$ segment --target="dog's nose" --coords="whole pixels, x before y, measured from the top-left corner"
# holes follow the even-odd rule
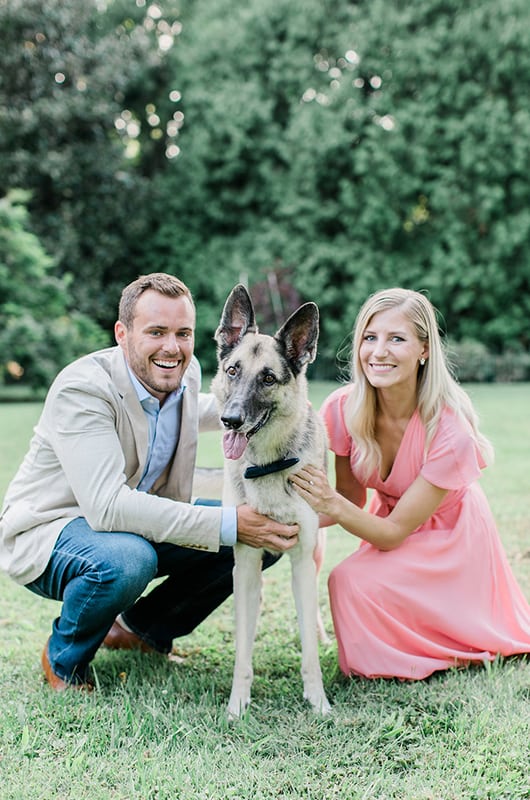
[[[239,415],[228,415],[220,417],[223,424],[226,429],[235,430],[239,430],[243,423],[243,418]]]

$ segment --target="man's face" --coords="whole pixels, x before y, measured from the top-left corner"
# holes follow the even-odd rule
[[[123,350],[129,366],[146,389],[162,403],[169,393],[179,388],[185,371],[189,365],[193,354],[194,345],[195,311],[189,298],[185,296],[169,297],[151,289],[144,292],[137,301],[132,328],[128,329],[119,320],[115,325],[115,339]]]

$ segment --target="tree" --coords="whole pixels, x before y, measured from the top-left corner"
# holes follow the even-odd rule
[[[292,244],[282,216],[283,198],[292,168],[292,155],[287,137],[291,120],[313,70],[313,55],[327,26],[337,30],[344,20],[330,4],[315,0],[294,1],[254,0],[244,6],[227,0],[214,4],[202,0],[182,7],[183,32],[177,46],[168,58],[179,83],[184,124],[178,138],[181,153],[158,180],[157,215],[159,222],[146,247],[145,261],[155,270],[168,263],[178,264],[179,274],[189,283],[203,312],[197,338],[199,354],[207,370],[213,369],[215,360],[212,338],[224,300],[235,282],[248,279],[256,287],[257,311],[260,320],[271,316],[270,284],[273,277],[286,289],[280,298],[285,314],[294,310],[293,304],[302,299],[302,292],[289,290],[297,264],[289,258]]]
[[[370,292],[396,283],[428,292],[453,340],[477,339],[494,352],[528,351],[530,340],[530,248],[528,103],[522,88],[530,78],[530,8],[524,0],[469,0],[375,0],[336,4],[326,0],[189,0],[152,2],[59,0],[51,10],[43,0],[0,2],[0,30],[5,38],[0,76],[0,190],[18,186],[31,189],[30,224],[56,262],[58,274],[73,273],[72,293],[78,306],[110,328],[121,286],[141,272],[166,269],[187,281],[199,305],[197,348],[208,371],[216,365],[212,338],[225,297],[235,282],[247,278],[258,299],[258,317],[273,321],[303,299],[317,299],[321,310],[322,326],[316,373],[334,375],[336,351],[345,350],[357,309]],[[270,289],[276,280],[280,300]]]
[[[71,289],[77,307],[107,324],[113,321],[119,290],[125,281],[136,277],[141,268],[138,255],[139,243],[149,235],[152,222],[150,212],[150,182],[161,161],[165,163],[164,142],[149,135],[155,130],[146,123],[146,106],[163,67],[163,51],[158,47],[160,19],[156,18],[155,6],[142,10],[133,2],[109,3],[107,9],[85,0],[58,0],[51,5],[43,0],[14,0],[0,4],[1,57],[0,84],[0,195],[20,186],[29,191],[30,225],[48,252],[53,254],[59,274],[68,272],[76,277]]]
[[[162,177],[161,199],[170,210],[167,223],[158,227],[149,243],[156,263],[160,241],[164,252],[184,253],[185,269],[201,284],[215,264],[223,296],[242,273],[256,283],[283,269],[291,275],[299,296],[318,300],[322,313],[320,360],[328,370],[335,353],[342,348],[359,306],[370,292],[395,283],[427,291],[441,313],[441,322],[455,338],[475,337],[499,352],[507,347],[528,349],[530,338],[530,213],[528,209],[530,140],[525,133],[529,119],[526,97],[513,82],[530,75],[530,8],[521,0],[501,4],[474,0],[463,7],[457,0],[371,1],[338,7],[314,2],[251,2],[244,7],[227,0],[216,4],[199,0],[183,16],[184,34],[176,53],[185,117],[178,163]]]
[[[35,388],[47,387],[61,367],[88,350],[108,344],[108,339],[101,329],[86,316],[78,312],[68,313],[69,288],[67,279],[53,276],[54,263],[44,250],[35,235],[27,230],[28,216],[24,203],[26,196],[22,193],[13,193],[0,200],[0,350],[2,357],[0,368],[0,381],[9,383],[20,380]]]

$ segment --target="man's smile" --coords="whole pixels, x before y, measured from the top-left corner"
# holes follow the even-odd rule
[[[179,366],[181,364],[181,360],[171,361],[167,360],[153,359],[153,363],[158,367],[164,369],[172,369]]]

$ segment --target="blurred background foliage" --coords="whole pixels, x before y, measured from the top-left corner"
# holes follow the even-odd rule
[[[370,292],[395,284],[426,291],[437,308],[461,380],[526,380],[530,379],[530,5],[526,0],[340,0],[156,0],[0,0],[0,381],[45,386],[72,357],[110,342],[121,287],[141,273],[168,270],[189,284],[198,305],[197,352],[207,373],[215,369],[213,335],[227,291],[239,280],[249,284],[264,331],[273,331],[301,301],[316,300],[321,310],[321,339],[314,377],[333,378],[346,366],[350,332],[359,306]]]

